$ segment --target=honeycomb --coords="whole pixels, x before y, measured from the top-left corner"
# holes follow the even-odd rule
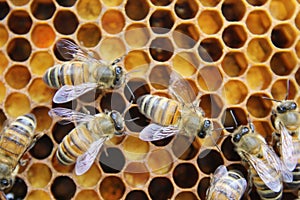
[[[197,140],[191,142],[186,137],[178,136],[155,142],[143,142],[136,136],[149,122],[138,110],[134,100],[140,96],[148,93],[170,97],[167,88],[171,71],[175,71],[184,77],[190,83],[200,100],[199,106],[204,110],[205,116],[211,118],[216,128],[235,126],[229,111],[233,110],[239,124],[246,124],[248,113],[258,132],[270,141],[273,129],[270,119],[273,103],[262,98],[267,97],[282,100],[288,93],[288,99],[294,99],[299,103],[300,71],[297,64],[300,58],[300,1],[290,0],[131,0],[124,1],[119,0],[0,0],[0,118],[1,124],[7,119],[11,119],[28,112],[34,113],[37,118],[37,131],[42,131],[46,133],[25,156],[29,160],[20,170],[15,183],[11,190],[6,192],[15,199],[77,199],[103,199],[107,200],[126,199],[154,199],[158,200],[173,199],[205,199],[205,191],[209,185],[210,175],[219,165],[224,164],[230,169],[238,169],[247,175],[247,169],[241,164],[240,159],[233,149],[230,137],[225,137],[231,130],[217,129],[213,136],[218,146],[200,144]],[[122,65],[128,73],[127,86],[113,91],[89,93],[72,102],[59,105],[52,102],[52,97],[56,91],[46,86],[42,80],[42,76],[47,69],[55,64],[65,61],[56,48],[56,42],[61,38],[67,38],[92,51],[102,59],[109,62],[124,55]],[[77,176],[73,173],[74,166],[62,166],[54,156],[58,145],[75,124],[62,124],[48,116],[48,111],[53,107],[63,107],[81,110],[84,106],[92,114],[114,109],[124,114],[128,135],[121,137],[115,137],[105,144],[106,152],[101,152],[99,159],[85,175]],[[285,190],[283,199],[296,199],[297,191]],[[243,199],[259,199],[254,187],[249,195],[245,194]],[[290,86],[287,92],[287,79]],[[128,88],[134,92],[134,98]]]

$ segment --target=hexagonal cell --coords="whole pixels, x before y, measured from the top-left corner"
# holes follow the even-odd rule
[[[235,146],[232,142],[231,140],[232,138],[233,137],[229,136],[227,137],[226,137],[221,146],[221,150],[225,158],[230,161],[240,161],[241,159],[240,157],[235,150]]]
[[[204,149],[206,150],[202,151],[197,159],[197,163],[199,168],[202,172],[206,174],[210,174],[214,172],[216,168],[220,165],[223,165],[224,163],[223,159],[220,153],[222,153],[215,150],[209,149]]]
[[[246,0],[250,5],[255,6],[260,6],[264,5],[267,1],[268,0]]]
[[[175,183],[178,186],[181,188],[189,188],[193,187],[196,183],[198,179],[199,175],[197,170],[195,166],[193,164],[189,163],[179,163],[175,168],[172,175]]]
[[[43,75],[47,69],[54,65],[54,60],[51,54],[47,51],[37,51],[39,52],[35,52],[31,57],[30,62],[31,72],[37,75]]]
[[[3,52],[1,50],[0,52],[0,72],[1,76],[4,70],[5,70],[8,65],[9,62],[7,58]]]
[[[172,1],[173,0],[151,0],[151,3],[156,6],[165,6],[169,5]]]
[[[248,66],[248,62],[243,53],[239,52],[230,52],[226,54],[223,59],[221,65],[224,71],[228,76],[232,77],[236,77],[240,76],[244,73]]]
[[[110,6],[110,7],[114,6],[118,6],[124,1],[120,0],[102,0],[102,1],[106,6]]]
[[[172,151],[175,157],[176,157],[182,160],[189,160],[195,157],[198,152],[200,148],[200,145],[198,141],[197,140],[191,141],[191,138],[189,138],[183,135],[178,134],[174,139],[172,142]]]
[[[170,79],[170,75],[172,71],[170,67],[167,65],[157,65],[153,67],[150,73],[149,78],[150,83],[154,88],[159,90],[160,89],[167,89],[169,84]]]
[[[54,42],[56,35],[52,27],[47,24],[36,24],[33,29],[31,33],[31,37],[32,41],[37,47],[42,48],[47,48],[51,46]]]
[[[144,159],[147,154],[149,150],[149,143],[141,140],[137,137],[128,135],[124,141],[122,145],[124,154],[125,154],[125,157],[130,160],[140,160]]]
[[[198,30],[196,26],[192,23],[181,23],[181,24],[177,26],[173,32],[173,37],[176,45],[180,48],[189,49],[193,48],[199,39],[200,35]]]
[[[282,20],[286,20],[291,18],[292,17],[296,7],[295,2],[296,1],[290,1],[286,2],[285,0],[271,0],[269,10],[271,14],[275,19]]]
[[[98,183],[101,177],[101,172],[99,168],[96,164],[93,164],[89,170],[85,173],[84,174],[79,176],[75,175],[74,176],[75,180],[77,184],[84,188],[93,187]]]
[[[226,128],[226,131],[231,132],[235,131],[234,130],[233,128],[229,129],[229,127],[236,127],[240,125],[247,125],[248,123],[247,115],[245,112],[244,108],[240,107],[229,107],[224,111],[222,115],[221,120],[223,124],[224,128]]]
[[[129,102],[134,101],[131,103],[135,103],[137,98],[138,99],[141,96],[145,94],[149,94],[150,92],[150,88],[146,80],[139,78],[133,78],[135,79],[130,79],[127,83],[128,86],[133,93],[134,94],[134,98],[131,93],[127,87],[124,88],[124,94],[126,98]]]
[[[30,150],[30,154],[35,158],[41,160],[47,158],[52,152],[53,147],[53,143],[51,139],[48,135],[44,134],[35,144]]]
[[[16,10],[12,12],[11,12],[7,22],[8,24],[9,29],[13,32],[17,34],[24,34],[28,33],[30,29],[32,24],[32,20],[26,10]]]
[[[73,171],[74,167],[74,165],[68,165],[68,166],[61,164],[59,160],[57,159],[56,154],[57,153],[53,154],[53,158],[52,156],[51,162],[53,169],[57,171],[57,172],[64,173],[71,173]]]
[[[219,60],[223,53],[223,47],[218,38],[207,38],[203,40],[202,40],[198,48],[198,53],[202,60],[206,62],[214,62],[218,60]]]
[[[236,24],[234,25],[230,25],[225,28],[222,34],[222,38],[226,46],[230,47],[231,48],[239,48],[243,47],[247,39],[247,34],[243,26]]]
[[[198,185],[197,190],[198,196],[202,199],[206,199],[206,196],[207,190],[210,185],[210,177],[205,177],[201,179]]]
[[[267,140],[267,142],[272,142],[272,135],[274,131],[274,129],[271,124],[271,121],[253,121],[254,127],[255,125],[255,130]]]
[[[206,66],[202,68],[201,68],[198,73],[197,76],[197,82],[202,89],[208,91],[215,91],[219,89],[223,81],[223,77],[217,66]]]
[[[106,152],[104,151],[101,152],[99,160],[100,165],[102,169],[105,173],[119,173],[123,168],[125,164],[125,158],[122,152],[122,151],[117,148],[109,147],[110,148],[106,148]]]
[[[223,107],[224,106],[221,98],[216,94],[205,94],[201,96],[200,101],[200,105],[199,103],[200,108],[202,108],[205,114],[205,117],[212,118],[217,118],[220,114]]]
[[[298,58],[300,58],[300,40],[296,43],[295,48],[295,52]],[[1,56],[1,51],[0,54]]]
[[[26,198],[28,200],[37,200],[41,199],[46,200],[51,200],[51,197],[50,196],[46,191],[42,190],[31,190],[31,191]]]
[[[129,77],[144,77],[150,65],[150,60],[148,55],[146,52],[137,50],[132,50],[134,51],[130,51],[126,56],[124,60],[124,66],[127,71],[129,71],[128,74]]]
[[[174,188],[171,181],[168,178],[164,177],[156,177],[152,179],[148,187],[148,192],[151,198],[154,199],[171,199],[172,196],[174,192]]]
[[[162,149],[156,149],[151,152],[150,153],[146,161],[147,165],[149,169],[152,173],[160,175],[168,173],[171,169],[173,165],[174,160],[173,160],[172,156],[169,152],[169,151]]]
[[[247,110],[251,115],[256,117],[259,118],[263,118],[267,116],[271,111],[273,106],[273,102],[264,99],[261,97],[266,96],[259,93],[254,93],[256,94],[253,94],[248,98],[246,106]]]
[[[5,80],[12,88],[19,89],[23,88],[27,85],[31,78],[31,75],[27,67],[26,67],[22,65],[15,65],[11,67],[8,70],[5,75]],[[22,74],[22,76],[20,76],[18,75]]]
[[[150,176],[150,174],[147,168],[144,163],[136,162],[132,162],[128,164],[123,173],[124,179],[126,183],[130,186],[134,188],[139,188],[143,189],[143,188],[147,182]]]
[[[279,79],[274,82],[271,88],[271,94],[274,99],[279,100],[290,99],[294,99],[297,93],[297,88],[294,84],[294,82],[286,79]],[[289,84],[288,86],[286,85]]]
[[[34,0],[31,4],[30,6],[31,12],[35,18],[36,18],[39,20],[45,20],[50,19],[53,15],[56,9],[55,5],[52,0]]]
[[[27,176],[26,176],[31,186],[37,188],[43,188],[47,186],[51,179],[52,175],[51,169],[45,164],[43,163],[34,163],[34,164],[30,166],[30,167],[27,171]]]
[[[126,49],[125,45],[122,40],[118,37],[112,37],[110,38],[108,37],[102,40],[102,41],[99,49],[101,58],[107,61],[114,61],[115,59],[125,55]]]
[[[87,200],[85,199],[94,200],[100,200],[100,198],[95,190],[89,190],[83,189],[85,190],[81,190],[75,197],[75,200]]]
[[[150,120],[147,119],[144,115],[140,113],[138,108],[135,106],[136,107],[132,107],[126,112],[125,117],[125,124],[128,130],[132,132],[139,132],[144,129],[144,127],[148,125]],[[133,121],[130,119],[133,119],[135,118],[137,119]]]
[[[271,59],[270,64],[272,70],[276,75],[283,76],[289,75],[297,65],[297,60],[293,53],[289,51],[284,51],[286,52],[277,52],[273,55]]]
[[[115,176],[106,176],[100,184],[99,190],[102,197],[104,199],[116,200],[121,199],[124,194],[126,188],[123,182],[119,177]]]
[[[63,124],[65,123],[56,122],[53,127],[52,130],[52,136],[55,141],[57,144],[61,143],[61,142],[66,135],[74,128],[75,128],[74,124],[73,123]]]
[[[247,17],[246,22],[247,27],[250,32],[254,34],[263,34],[267,32],[271,25],[271,20],[265,10],[255,10],[251,12],[250,12]]]
[[[43,78],[35,78],[31,83],[28,89],[29,94],[32,100],[38,103],[42,103],[51,102],[52,100],[53,94],[54,96],[55,90],[51,88],[50,88],[46,85],[42,79]]]
[[[198,18],[198,24],[200,28],[204,33],[209,34],[215,34],[218,32],[219,32],[223,25],[223,21],[222,18],[217,10],[203,10],[205,11],[201,12]]]
[[[56,30],[58,32],[65,35],[69,35],[75,32],[77,28],[79,23],[77,18],[74,12],[67,10],[61,10],[56,13],[53,23]]]
[[[257,90],[263,90],[269,87],[270,84],[272,80],[272,73],[269,68],[269,67],[261,65],[256,65],[258,66],[251,66],[251,67],[248,71],[246,76],[247,84],[250,88],[250,89]]]
[[[281,24],[276,26],[272,29],[271,38],[272,42],[276,47],[281,48],[289,48],[294,42],[296,38],[296,34],[294,28],[292,27],[288,24]]]
[[[180,18],[183,19],[190,19],[194,18],[197,13],[198,9],[198,5],[196,1],[194,0],[177,0],[174,7],[176,15]]]
[[[101,12],[101,8],[102,8],[101,4],[99,0],[79,0],[76,6],[77,12],[80,17],[87,20],[96,20],[100,14]]]
[[[192,200],[196,200],[198,199],[196,195],[194,193],[186,191],[178,193],[176,197],[175,196],[175,200],[185,200],[187,199]]]
[[[0,4],[0,20],[4,19],[6,17],[10,10],[10,8],[6,1],[1,1]]]
[[[0,81],[0,103],[2,103],[5,98],[6,94],[6,88],[3,82]]]
[[[93,47],[97,45],[101,39],[102,35],[101,36],[101,32],[99,28],[96,24],[91,23],[87,23],[80,26],[80,27],[77,34],[77,38],[80,44],[81,44],[86,47]]]
[[[70,177],[66,176],[57,176],[54,180],[51,185],[51,192],[55,199],[71,199],[74,195],[76,191],[76,185],[72,179]]]
[[[111,92],[107,93],[103,96],[102,97],[100,102],[100,106],[103,111],[105,110],[112,111],[110,110],[115,110],[121,113],[123,113],[125,108],[126,108],[126,105],[122,95],[121,94],[117,92],[115,92],[109,93]]]
[[[149,30],[147,26],[141,23],[133,23],[126,28],[125,33],[125,39],[128,45],[129,45],[132,47],[144,47],[148,42],[150,38],[150,34]]]
[[[101,21],[102,26],[105,31],[111,34],[115,34],[120,33],[123,29],[125,25],[125,19],[122,13],[122,12],[119,11],[115,9],[108,9],[103,15]]]
[[[0,26],[0,47],[5,46],[3,45],[7,42],[8,38],[8,31],[7,31],[5,26],[1,25]]]
[[[20,177],[16,177],[14,184],[7,195],[8,196],[13,196],[14,199],[24,199],[26,197],[28,189],[28,187],[24,180]]]
[[[227,21],[240,21],[243,17],[246,11],[246,7],[243,2],[244,1],[234,0],[225,0],[223,3],[221,8],[223,16],[224,16]]]
[[[172,43],[169,38],[162,37],[158,37],[151,41],[150,48],[150,53],[153,59],[157,61],[164,62],[168,60],[172,57],[174,50]]]
[[[8,43],[7,48],[7,52],[9,56],[13,61],[17,61],[21,62],[25,61],[29,58],[32,49],[30,43],[27,39],[23,38],[14,38]]]
[[[174,56],[172,60],[173,62],[173,69],[183,76],[190,76],[194,74],[195,74],[200,62],[196,55],[192,52],[179,52]]]
[[[295,24],[299,31],[300,29],[300,13],[299,11],[295,18]]]
[[[220,0],[200,0],[200,2],[203,6],[212,7],[216,7],[220,2]]]
[[[172,12],[168,9],[159,9],[155,11],[154,11],[150,17],[149,22],[150,22],[150,26],[153,32],[155,33],[162,34],[167,33],[170,31],[174,24],[174,18]]]
[[[264,62],[268,59],[272,52],[272,48],[267,39],[265,38],[254,38],[248,43],[247,50],[247,55],[252,61],[257,62]]]
[[[126,16],[133,20],[137,20],[136,21],[144,19],[148,14],[150,8],[148,3],[142,0],[128,0],[125,5],[125,10]]]
[[[30,110],[30,102],[28,98],[25,94],[16,92],[12,93],[6,98],[5,105],[4,105],[6,113],[12,117],[16,118],[17,117],[24,114],[28,113]]]
[[[149,199],[146,194],[143,190],[131,190],[126,196],[125,200],[137,200],[135,199],[143,200],[147,200]]]
[[[223,88],[223,95],[225,98],[228,104],[238,104],[244,101],[248,93],[248,89],[246,85],[242,82],[238,80],[231,80],[226,83],[225,84]]]
[[[56,1],[60,6],[67,7],[72,7],[76,2],[76,0],[56,0]]]

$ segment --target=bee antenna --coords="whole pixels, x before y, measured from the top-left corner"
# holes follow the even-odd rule
[[[234,121],[236,128],[238,125],[238,123],[235,117],[232,109],[229,110],[231,111],[229,111]]]
[[[127,83],[125,84],[131,95],[134,100],[135,98],[135,96],[133,92],[130,87],[129,87]]]
[[[250,118],[249,112],[247,115],[247,119],[249,124],[249,126],[252,132],[254,132],[254,126]]]
[[[131,119],[125,120],[123,121],[130,122],[140,119],[140,117],[136,117]]]
[[[287,100],[289,93],[290,86],[290,82],[288,78],[287,80],[287,90],[285,100]]]
[[[212,130],[214,131],[223,130],[226,129],[224,130],[230,129],[234,129],[234,127],[226,127],[222,128],[218,128]]]
[[[274,99],[267,97],[263,96],[262,98],[264,99],[273,101],[281,103],[282,101]]]

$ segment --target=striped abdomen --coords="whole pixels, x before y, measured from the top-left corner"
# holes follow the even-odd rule
[[[141,113],[143,114],[154,122],[161,125],[166,126],[171,125],[175,125],[177,124],[181,114],[180,110],[181,108],[180,104],[176,101],[163,97],[152,95],[144,95],[137,100],[138,107]]]

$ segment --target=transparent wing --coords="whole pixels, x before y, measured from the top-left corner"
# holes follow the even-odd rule
[[[55,94],[53,98],[53,102],[56,103],[65,103],[73,100],[84,94],[97,88],[97,84],[95,83],[83,83],[83,84],[72,86],[74,85],[65,85],[60,88]]]
[[[75,174],[79,176],[80,175],[81,175],[88,171],[94,162],[98,155],[103,144],[106,140],[106,138],[102,138],[98,140],[91,144],[90,148],[82,155],[77,158],[75,166]]]
[[[50,117],[54,118],[58,118],[61,120],[65,120],[67,121],[79,123],[84,122],[88,122],[94,119],[94,116],[79,112],[69,109],[65,108],[61,108],[57,107],[58,108],[52,108],[48,113]]]
[[[240,193],[239,199],[241,198],[245,191],[247,187],[247,182],[245,178],[239,178],[241,179],[236,179],[228,184],[232,186],[229,188],[236,188],[234,189],[239,190],[238,193],[239,195]],[[230,193],[230,191],[227,192]]]
[[[168,126],[166,127],[162,126],[153,123],[149,125],[142,130],[139,135],[139,138],[144,141],[155,141],[170,137],[180,132],[179,131],[177,128],[176,128],[172,126]]]
[[[212,180],[211,183],[211,184],[215,184],[215,182],[216,182],[224,176],[227,176],[228,172],[226,166],[222,165],[220,165],[215,171],[211,180]]]

